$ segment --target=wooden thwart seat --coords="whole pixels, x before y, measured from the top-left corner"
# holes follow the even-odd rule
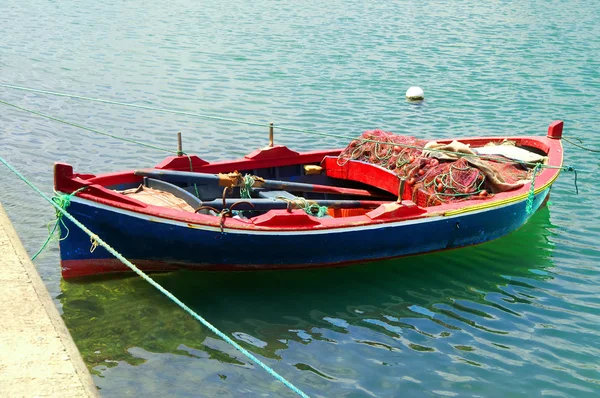
[[[284,198],[292,200],[298,199],[298,197],[286,191],[280,190],[261,190],[257,193],[259,197],[269,199],[273,199]]]

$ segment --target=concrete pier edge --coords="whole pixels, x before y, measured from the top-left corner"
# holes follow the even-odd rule
[[[22,396],[99,397],[98,391],[86,366],[69,332],[37,270],[27,254],[15,230],[4,209],[0,203],[0,296],[2,300],[0,307],[0,396]]]

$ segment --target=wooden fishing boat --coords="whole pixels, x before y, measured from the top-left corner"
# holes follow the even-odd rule
[[[385,135],[364,135],[343,149],[299,153],[282,146],[268,146],[237,160],[209,163],[196,156],[171,156],[153,168],[96,175],[74,173],[70,164],[55,164],[55,190],[62,195],[70,195],[69,212],[141,269],[148,271],[167,271],[181,268],[224,271],[304,268],[337,266],[456,248],[486,242],[506,235],[520,227],[547,200],[551,186],[562,168],[563,154],[561,140],[563,124],[559,121],[550,124],[547,136],[468,138],[457,140],[444,140],[420,147],[413,142],[386,136],[385,142],[374,139]],[[129,270],[68,220],[63,219],[60,247],[63,278]],[[495,186],[479,165],[482,161],[513,168],[527,177],[509,183],[501,175]],[[515,150],[519,155],[506,154]]]

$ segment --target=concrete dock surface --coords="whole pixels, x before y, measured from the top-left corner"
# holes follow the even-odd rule
[[[35,267],[29,258],[8,217],[0,204],[0,393],[0,397],[95,397],[99,396],[90,374],[64,323]]]

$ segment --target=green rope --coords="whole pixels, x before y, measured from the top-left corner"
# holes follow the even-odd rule
[[[303,209],[307,214],[315,216],[319,218],[321,218],[327,215],[328,215],[328,208],[325,206],[321,206],[315,203],[313,203],[304,207]]]
[[[50,231],[50,225],[52,222],[48,223],[48,236],[46,240],[37,252],[33,255],[31,259],[32,261],[36,259],[39,254],[45,249],[54,236],[56,230],[58,226],[58,219],[54,224],[53,228]],[[67,233],[65,236],[65,238],[69,235],[68,228],[63,222],[63,227],[67,229]]]
[[[536,175],[538,172],[540,168],[538,164],[533,170],[533,174],[530,188],[527,200],[526,201],[526,211],[528,215],[532,213],[533,209],[533,203],[535,195],[535,183]]]
[[[176,154],[177,151],[167,149],[148,144],[134,140],[118,136],[108,133],[104,132],[88,127],[64,120],[39,112],[0,100],[0,104],[2,104],[18,109],[22,111],[42,117],[67,125],[78,128],[98,134],[106,136],[138,145],[162,151]]]
[[[91,239],[103,247],[142,278],[170,299],[190,315],[243,354],[253,362],[261,367],[277,380],[281,382],[298,395],[304,398],[309,396],[300,390],[253,355],[190,308],[171,293],[147,275],[113,248],[111,246],[81,223],[57,203],[46,195],[11,165],[0,156],[0,162],[2,163],[30,187],[53,206],[59,212],[82,230],[89,235]]]
[[[241,198],[247,199],[251,198],[251,196],[252,188],[255,182],[255,177],[249,174],[246,174],[243,178],[243,184],[240,188],[240,194]]]
[[[32,256],[32,260],[35,260],[45,249],[49,243],[52,239],[59,225],[62,225],[66,231],[66,235],[63,237],[59,236],[59,240],[63,240],[67,238],[69,234],[69,230],[68,228],[62,219],[64,214],[57,210],[55,211],[56,220],[51,230],[50,227],[51,221],[48,225],[49,234],[46,240],[39,250]],[[55,190],[55,195],[51,199],[54,203],[64,210],[70,205],[71,198],[79,192],[81,192],[88,187],[83,187],[70,194],[58,194]]]
[[[321,206],[317,203],[313,201],[310,201],[302,197],[297,197],[293,199],[288,198],[281,196],[277,196],[276,199],[286,202],[290,205],[296,206],[298,209],[302,209],[306,214],[320,218],[328,215],[328,208],[325,206]]]

